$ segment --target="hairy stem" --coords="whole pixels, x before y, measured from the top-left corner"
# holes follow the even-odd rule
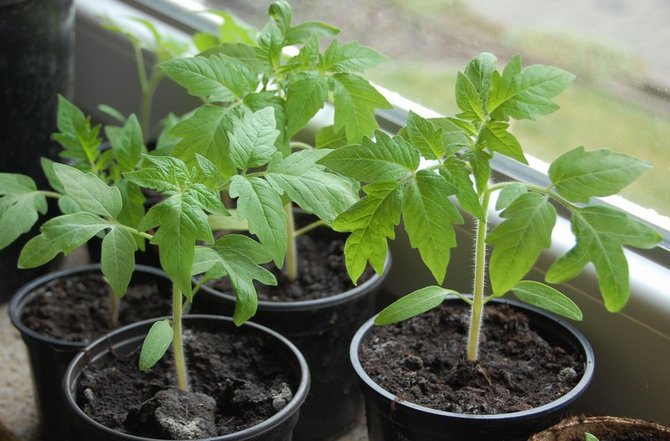
[[[114,329],[118,327],[119,319],[119,308],[120,300],[118,296],[109,288],[109,309],[108,322],[111,329]]]
[[[174,359],[178,388],[184,391],[188,391],[189,389],[186,370],[186,366],[183,348],[182,329],[182,294],[180,289],[173,285],[173,321],[172,325],[173,333],[173,345]]]
[[[294,230],[294,236],[297,237],[304,234],[326,224],[323,220],[317,220],[301,228]]]
[[[467,360],[472,362],[477,361],[483,312],[485,301],[484,295],[486,263],[486,239],[488,224],[486,215],[488,208],[490,196],[489,192],[485,190],[482,199],[482,205],[484,216],[483,220],[476,219],[475,256],[474,278],[473,295],[473,301],[471,307],[471,316],[469,328],[467,352]]]
[[[287,248],[286,259],[284,269],[284,273],[289,281],[296,281],[298,276],[297,261],[297,249],[295,229],[295,223],[292,204],[290,203],[284,206],[288,221],[287,230]]]

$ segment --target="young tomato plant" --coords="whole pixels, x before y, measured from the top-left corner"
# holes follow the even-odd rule
[[[317,162],[329,152],[329,148],[357,142],[378,127],[374,115],[375,109],[391,107],[386,100],[360,73],[384,60],[381,55],[357,43],[341,44],[334,38],[339,31],[332,26],[319,22],[292,23],[292,9],[285,1],[271,3],[267,23],[258,36],[223,12],[224,22],[218,35],[197,34],[195,42],[204,52],[194,57],[170,60],[160,65],[160,69],[191,94],[202,99],[204,104],[174,126],[169,134],[180,139],[170,154],[192,166],[198,154],[210,160],[224,179],[223,190],[234,205],[235,216],[224,219],[214,216],[211,223],[220,229],[247,228],[270,251],[275,264],[284,271],[290,281],[298,277],[295,237],[319,225],[330,225],[337,215],[356,201],[358,188],[355,183],[328,170]],[[328,101],[334,110],[334,123],[318,131],[316,146],[292,140]],[[294,227],[293,204],[318,217],[316,222],[301,229]],[[323,52],[319,46],[322,39],[332,40]]]
[[[623,308],[629,296],[628,268],[623,245],[650,249],[660,240],[660,235],[654,230],[617,209],[590,203],[592,198],[616,194],[650,166],[636,159],[606,150],[586,151],[580,146],[557,158],[549,168],[549,185],[541,186],[515,182],[492,182],[491,163],[494,154],[507,156],[523,163],[527,162],[519,142],[509,130],[510,119],[534,119],[559,109],[553,99],[567,87],[573,78],[571,74],[555,67],[535,65],[523,69],[519,56],[515,57],[499,73],[495,56],[483,52],[471,61],[456,80],[456,101],[462,112],[455,117],[426,119],[410,113],[407,125],[394,138],[378,130],[373,139],[365,138],[361,145],[347,146],[330,153],[319,162],[336,171],[368,184],[363,187],[365,197],[337,217],[333,225],[336,230],[351,233],[345,245],[347,268],[354,281],[360,276],[368,262],[378,273],[382,270],[387,251],[387,238],[394,238],[394,227],[402,220],[412,247],[418,248],[421,258],[439,284],[443,284],[452,248],[456,246],[455,224],[464,222],[454,200],[473,217],[476,224],[472,298],[437,285],[425,287],[407,295],[385,309],[377,317],[376,324],[389,324],[412,317],[438,306],[449,296],[457,296],[469,304],[472,310],[467,351],[467,360],[477,360],[483,309],[486,303],[511,291],[520,300],[576,320],[582,319],[581,311],[568,297],[546,284],[523,279],[545,248],[549,247],[557,215],[555,204],[562,205],[570,216],[576,243],[572,249],[557,259],[545,276],[548,283],[560,283],[573,279],[590,261],[595,267],[605,305],[610,312]],[[500,211],[501,222],[489,232],[489,216],[494,211]],[[487,293],[485,282],[487,261],[490,289]],[[495,206],[491,207],[494,194],[498,197]],[[420,166],[421,157],[430,165]]]

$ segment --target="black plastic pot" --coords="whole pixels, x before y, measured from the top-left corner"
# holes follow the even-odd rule
[[[374,311],[376,295],[390,269],[391,261],[389,256],[383,275],[376,275],[351,290],[326,298],[311,300],[288,302],[259,301],[257,313],[252,320],[276,331],[286,337],[298,347],[305,357],[312,374],[311,391],[301,411],[302,415],[294,434],[294,441],[323,441],[336,439],[353,428],[359,421],[362,411],[362,400],[357,378],[349,362],[348,355],[349,344],[356,330]],[[195,296],[194,311],[230,315],[234,312],[235,295],[221,292],[203,285],[202,292]]]
[[[561,398],[542,406],[525,411],[491,415],[478,415],[454,413],[433,409],[405,401],[384,389],[372,380],[363,369],[359,357],[359,348],[373,326],[374,317],[366,322],[358,331],[351,343],[350,352],[351,362],[361,382],[365,402],[369,441],[526,441],[531,435],[556,423],[566,416],[589,385],[594,373],[594,353],[589,343],[583,335],[569,323],[543,311],[511,300],[500,299],[493,301],[509,304],[521,310],[530,317],[530,326],[551,344],[562,346],[567,350],[580,353],[585,361],[583,376],[575,387]],[[461,302],[457,298],[448,301]]]
[[[256,324],[248,322],[240,327],[234,325],[231,318],[219,316],[203,315],[188,315],[183,318],[184,327],[206,324],[207,327],[230,333],[263,334],[277,343],[277,353],[293,368],[293,374],[298,380],[298,386],[288,404],[273,416],[259,424],[238,432],[222,436],[209,438],[205,441],[291,441],[293,429],[298,421],[301,406],[308,394],[310,377],[306,361],[298,349],[288,340],[272,330]],[[86,365],[103,366],[112,351],[117,354],[126,354],[138,350],[154,320],[148,320],[121,328],[94,342],[73,359],[66,372],[63,382],[63,393],[68,411],[74,415],[77,431],[82,441],[147,441],[152,439],[119,432],[106,427],[95,421],[80,409],[76,401],[77,380]]]
[[[643,420],[610,416],[594,416],[592,417],[574,417],[564,420],[548,429],[532,436],[528,441],[562,441],[583,440],[586,432],[590,433],[602,440],[607,438],[612,439],[652,439],[658,441],[670,441],[670,427]]]
[[[73,80],[73,65],[74,9],[72,0],[0,0],[0,104],[0,172],[21,173],[32,177],[37,182],[38,188],[44,188],[46,181],[40,166],[39,157],[57,158],[58,145],[51,139],[51,135],[56,129],[58,94],[71,95]],[[16,267],[18,257],[29,236],[24,235],[13,244],[0,251],[0,301],[7,299],[23,284],[47,271],[43,268],[19,271]],[[32,232],[37,233],[37,227]]]
[[[34,280],[21,288],[13,297],[10,304],[9,312],[12,323],[19,331],[26,345],[31,365],[32,380],[37,409],[44,438],[54,441],[77,441],[71,417],[64,409],[61,393],[61,383],[68,365],[74,356],[90,342],[74,342],[62,340],[40,334],[27,327],[23,321],[23,310],[39,294],[38,289],[53,280],[91,272],[100,273],[100,264],[94,264],[53,272]],[[137,266],[131,283],[138,283],[150,281],[160,282],[159,289],[169,294],[171,285],[166,275],[156,268]]]

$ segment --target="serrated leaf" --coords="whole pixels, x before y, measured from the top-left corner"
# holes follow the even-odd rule
[[[408,183],[403,195],[402,214],[405,229],[408,234],[411,246],[419,250],[422,259],[431,272],[436,281],[441,284],[445,277],[450,255],[450,249],[456,246],[456,236],[452,224],[461,224],[463,220],[457,209],[452,205],[447,196],[455,193],[456,189],[441,176],[434,172],[424,170],[417,173],[416,178]]]
[[[357,281],[362,274],[369,261],[376,273],[382,273],[384,268],[387,255],[387,238],[393,239],[395,235],[394,228],[400,221],[402,197],[402,188],[398,183],[390,182],[378,182],[365,187],[366,196],[337,217],[333,223],[333,229],[342,232],[352,232],[345,242],[345,260],[348,273],[353,281]]]
[[[137,249],[137,244],[132,234],[124,229],[114,228],[103,238],[101,253],[101,270],[115,294],[120,297],[124,295],[130,282],[135,266],[135,258],[134,254]]]
[[[651,166],[628,155],[617,153],[604,149],[586,152],[583,147],[578,147],[562,155],[553,162],[549,169],[549,176],[557,192],[564,197],[575,202],[588,202],[591,197],[601,197],[615,194],[632,182]]]
[[[232,130],[228,135],[230,143],[230,151],[233,164],[239,169],[244,170],[265,165],[277,150],[274,144],[279,134],[274,117],[274,110],[271,106],[253,113],[249,112],[234,124]]]
[[[159,254],[161,265],[172,281],[190,301],[192,296],[191,276],[190,272],[193,263],[195,243],[200,240],[211,243],[213,239],[206,216],[199,206],[195,205],[185,194],[177,193],[150,209],[138,227],[142,231],[158,227],[150,243],[159,245]]]
[[[214,54],[207,57],[199,56],[170,60],[160,64],[159,68],[178,84],[186,89],[188,93],[194,96],[206,98],[212,102],[230,102],[241,98],[248,93],[256,89],[257,79],[256,74],[240,61],[222,54]]]
[[[489,94],[491,89],[492,77],[497,67],[497,59],[492,53],[482,52],[470,61],[466,67],[464,74],[469,80],[476,90],[481,102],[484,103],[488,100]]]
[[[515,200],[520,196],[528,192],[528,190],[525,184],[518,182],[513,182],[504,187],[500,192],[497,199],[495,209],[498,211],[502,210],[506,208]]]
[[[335,113],[334,126],[336,131],[344,130],[350,143],[359,143],[364,136],[370,136],[374,129],[378,127],[375,117],[375,109],[387,109],[393,106],[365,79],[357,75],[346,73],[339,73],[332,76]]]
[[[307,123],[324,105],[328,97],[328,81],[324,76],[314,72],[302,72],[292,78],[287,87],[286,105],[287,127],[287,134],[289,138],[304,128]]]
[[[280,194],[275,188],[266,181],[257,177],[247,178],[240,176],[235,176],[231,179],[230,192],[231,197],[237,198],[237,211],[239,218],[248,220],[250,232],[258,237],[261,243],[267,247],[278,267],[283,265],[287,247],[287,220]]]
[[[117,163],[119,164],[121,171],[129,171],[134,170],[141,158],[142,153],[146,153],[146,149],[142,135],[142,129],[136,116],[133,113],[127,120],[125,124],[119,132],[117,136],[112,137],[108,137],[110,141],[112,154]]]
[[[514,295],[520,300],[531,305],[538,307],[569,319],[581,321],[583,317],[582,313],[578,306],[569,298],[557,290],[540,282],[530,281],[521,281],[512,288]]]
[[[439,159],[443,157],[446,152],[446,148],[444,142],[444,131],[439,127],[434,126],[431,122],[410,111],[406,127],[409,141],[413,146],[417,148],[426,159]]]
[[[530,119],[551,113],[558,109],[558,105],[551,100],[564,91],[573,79],[574,75],[553,66],[533,65],[508,79],[504,74],[501,81],[506,92],[505,94],[498,92],[495,97],[489,104],[489,112],[496,119],[506,119],[510,117],[517,119]],[[509,72],[515,72],[518,67],[515,60],[514,68]]]
[[[335,131],[334,126],[332,125],[321,127],[317,132],[315,143],[315,147],[318,149],[330,148],[332,149],[339,148],[345,146],[349,144],[346,138],[346,134],[344,130],[339,131]]]
[[[472,136],[476,136],[477,132],[469,124],[463,121],[452,118],[432,118],[427,120],[433,124],[433,125],[442,129],[443,135],[443,143],[446,155],[451,155],[472,144]]]
[[[37,221],[40,213],[45,214],[47,210],[46,197],[37,191],[36,183],[30,177],[18,174],[0,173],[0,218],[0,225],[4,225],[0,232],[0,249],[4,248],[13,242],[22,234],[28,232]]]
[[[144,372],[154,366],[165,354],[172,343],[173,337],[173,330],[169,320],[160,320],[153,324],[143,342],[139,359],[139,369]]]
[[[458,106],[463,112],[458,117],[468,120],[479,121],[483,121],[485,118],[483,99],[470,79],[464,74],[459,72],[457,76],[456,89],[456,102]]]
[[[108,186],[99,178],[91,173],[84,173],[72,167],[63,164],[55,163],[53,165],[55,174],[63,186],[65,193],[73,199],[83,210],[91,213],[114,218],[120,213],[122,206],[121,196],[118,188]]]
[[[443,288],[439,286],[428,286],[415,291],[404,296],[382,310],[377,316],[374,321],[375,325],[388,325],[402,321],[414,317],[437,307],[450,295],[455,294],[455,291]]]
[[[285,156],[290,153],[289,137],[287,135],[287,113],[284,106],[285,104],[284,99],[278,96],[272,91],[252,93],[245,96],[244,103],[248,109],[254,112],[271,106],[274,110],[274,117],[276,124],[276,129],[280,131],[274,146]]]
[[[549,283],[562,283],[576,276],[588,262],[593,262],[598,276],[600,290],[607,309],[613,312],[620,310],[628,300],[630,289],[628,275],[628,265],[623,250],[624,244],[642,248],[651,248],[661,240],[660,234],[649,226],[631,218],[622,211],[603,206],[593,206],[573,209],[571,227],[576,237],[576,245],[567,253],[559,258],[549,269],[545,277]]]
[[[462,208],[475,217],[479,219],[484,219],[485,214],[483,210],[469,172],[466,167],[465,163],[452,156],[445,161],[439,171],[442,176],[457,189],[456,196]]]
[[[415,172],[419,165],[420,159],[419,152],[406,141],[399,137],[392,138],[384,132],[375,131],[375,140],[364,138],[361,145],[351,145],[334,150],[318,162],[334,171],[359,181],[370,182],[392,181],[407,178]]]
[[[64,149],[59,155],[60,157],[75,160],[75,165],[87,169],[94,164],[100,153],[98,149],[102,142],[99,136],[100,126],[91,126],[90,118],[85,116],[81,110],[63,96],[59,95],[58,102],[57,125],[59,132],[54,134],[53,137]]]
[[[267,180],[278,189],[284,192],[290,199],[307,212],[314,214],[328,224],[332,223],[336,216],[358,200],[357,189],[350,180],[341,176],[330,172],[317,163],[328,152],[321,150],[304,150],[292,154],[284,159],[271,162],[266,175]]]
[[[492,156],[487,152],[480,150],[475,150],[469,158],[469,161],[475,183],[475,187],[478,195],[481,195],[488,186],[489,180],[491,176],[491,167],[490,163]]]
[[[258,36],[259,56],[262,60],[270,66],[275,66],[279,65],[283,49],[285,45],[285,35],[274,21],[269,21],[263,28]]]
[[[339,72],[343,73],[350,72],[363,72],[368,69],[376,66],[387,60],[384,56],[370,48],[361,45],[357,42],[352,42],[341,44],[334,39],[324,53],[320,69],[332,72]]]
[[[221,258],[221,264],[225,269],[232,283],[236,297],[236,305],[233,319],[235,324],[240,325],[250,318],[255,314],[257,306],[257,296],[253,281],[257,280],[266,285],[276,285],[276,280],[272,273],[257,264],[267,262],[267,253],[250,239],[237,235],[227,235],[216,241],[212,247]]]
[[[223,176],[232,176],[236,172],[230,156],[230,147],[227,133],[232,130],[235,119],[229,109],[220,106],[210,105],[205,105],[196,109],[193,114],[177,123],[170,131],[171,135],[182,139],[174,147],[173,154],[189,164],[193,164],[197,153],[212,161]]]
[[[520,196],[506,209],[501,214],[501,218],[506,219],[488,234],[487,243],[493,246],[489,269],[491,283],[494,294],[498,296],[503,295],[517,284],[533,266],[542,250],[551,246],[551,234],[556,221],[556,210],[549,202],[546,197],[536,193],[527,193]]]
[[[177,158],[166,156],[157,156],[145,155],[144,158],[152,165],[133,172],[124,173],[124,176],[131,182],[142,187],[147,187],[151,189],[166,193],[172,193],[179,192],[186,183],[190,181],[190,174],[185,163]]]
[[[307,21],[294,26],[290,27],[285,34],[285,45],[292,45],[305,42],[315,37],[320,38],[332,38],[338,35],[339,29],[332,25],[317,21]]]
[[[528,164],[520,144],[513,134],[508,131],[509,124],[501,121],[488,121],[482,129],[478,140],[480,144],[488,148],[491,153],[497,152],[501,154],[512,158],[524,164]]]

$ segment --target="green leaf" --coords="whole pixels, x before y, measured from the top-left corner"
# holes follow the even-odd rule
[[[219,43],[219,39],[214,35],[204,32],[195,32],[192,37],[194,45],[199,52],[203,52],[216,47]]]
[[[284,99],[278,96],[271,91],[252,93],[245,96],[244,103],[251,111],[255,112],[271,106],[274,110],[274,117],[276,124],[276,129],[280,132],[275,144],[276,148],[285,156],[290,153],[289,139],[287,135],[287,117],[284,105]]]
[[[127,180],[141,187],[144,187],[166,193],[172,193],[179,192],[184,184],[189,181],[189,173],[185,163],[179,159],[167,156],[150,156],[148,155],[144,158],[153,165],[133,172],[129,172],[124,174]]]
[[[64,189],[61,183],[57,177],[55,172],[53,166],[55,162],[43,156],[40,160],[40,164],[44,174],[46,177],[49,184],[56,192],[60,193],[64,193]]]
[[[399,137],[392,138],[382,131],[375,131],[375,141],[368,138],[364,138],[361,145],[352,145],[334,150],[319,162],[334,171],[359,181],[368,182],[395,181],[409,177],[417,170],[420,160],[419,152],[406,141]]]
[[[208,57],[199,56],[170,60],[160,64],[159,67],[172,79],[187,90],[193,96],[205,98],[213,102],[230,102],[241,98],[248,93],[252,92],[256,89],[257,79],[256,74],[240,61],[222,54],[215,54]]]
[[[578,306],[569,298],[557,290],[540,282],[530,281],[522,281],[515,285],[512,289],[516,297],[523,302],[530,304],[570,319],[581,321],[583,317],[582,313]]]
[[[229,214],[224,216],[220,215],[212,215],[208,216],[208,220],[211,228],[215,230],[219,230],[248,231],[249,227],[247,221],[238,217],[236,209],[228,210]]]
[[[290,5],[287,1],[281,0],[277,0],[272,3],[269,7],[268,12],[269,17],[271,18],[283,35],[286,35],[289,30],[291,26],[292,20],[292,9]]]
[[[176,286],[190,301],[192,296],[191,276],[190,272],[193,264],[195,243],[199,240],[211,243],[214,239],[205,214],[195,202],[186,195],[177,193],[150,209],[140,224],[139,230],[147,230],[154,227],[158,227],[150,243],[159,245],[159,256],[162,267]]]
[[[499,194],[497,199],[495,208],[497,211],[502,210],[506,208],[515,200],[520,196],[528,192],[528,190],[525,184],[518,182],[513,182],[503,188]]]
[[[339,73],[332,76],[335,113],[334,122],[335,131],[344,130],[350,143],[359,143],[364,136],[370,136],[374,129],[378,127],[375,117],[375,109],[387,109],[393,106],[365,79],[357,75],[345,73]]]
[[[483,99],[470,79],[464,74],[459,72],[457,76],[456,89],[456,102],[458,106],[463,112],[457,116],[463,119],[477,121],[483,121],[485,118]]]
[[[379,274],[383,272],[387,254],[387,238],[394,239],[395,235],[394,228],[400,221],[402,197],[402,188],[399,183],[389,182],[381,182],[368,185],[363,189],[368,195],[337,217],[333,223],[333,229],[342,232],[352,232],[345,242],[345,259],[348,272],[353,281],[357,281],[364,271],[369,261],[375,271]]]
[[[489,149],[491,153],[497,152],[501,154],[512,158],[524,164],[528,163],[525,157],[521,146],[513,134],[508,131],[509,123],[498,121],[488,121],[481,131],[479,138],[479,143]]]
[[[287,249],[287,220],[280,194],[273,186],[263,179],[255,177],[247,178],[240,176],[232,176],[230,190],[230,196],[237,199],[237,211],[239,218],[248,220],[249,226],[249,231],[257,236],[262,244],[266,246],[277,266],[282,267]]]
[[[585,441],[599,441],[597,437],[590,433],[586,432],[585,435]]]
[[[168,320],[160,320],[153,324],[144,340],[141,350],[139,360],[139,369],[144,372],[152,367],[162,358],[169,348],[172,343],[173,337],[173,332],[171,324]]]
[[[443,164],[439,171],[442,176],[457,190],[456,196],[462,208],[475,217],[481,220],[485,219],[485,215],[472,181],[470,177],[470,173],[465,163],[457,158],[449,157]]]
[[[378,314],[374,321],[375,325],[388,325],[402,321],[414,317],[437,307],[450,295],[457,294],[455,291],[443,288],[439,286],[428,286],[415,291],[404,296],[388,306]]]
[[[495,295],[499,296],[503,295],[517,284],[533,266],[543,249],[551,246],[551,234],[556,221],[556,210],[545,197],[536,193],[527,193],[520,196],[506,209],[500,215],[505,220],[489,233],[486,242],[493,246],[489,270],[492,288]]]
[[[601,197],[615,194],[632,182],[651,166],[625,154],[615,153],[605,149],[588,152],[584,151],[584,147],[578,147],[564,154],[555,160],[549,168],[549,176],[553,185],[558,193],[568,199],[575,202],[588,202],[591,197]]]
[[[227,235],[216,241],[212,247],[221,258],[221,264],[230,278],[236,297],[236,305],[233,319],[235,324],[240,325],[250,318],[255,314],[257,306],[257,296],[253,281],[257,280],[266,285],[276,285],[276,280],[272,273],[257,264],[267,262],[267,253],[250,239],[237,235]]]
[[[214,105],[205,105],[196,109],[193,114],[177,123],[170,131],[171,135],[181,138],[175,147],[173,154],[188,164],[193,164],[197,153],[204,156],[214,163],[223,176],[232,176],[236,172],[230,156],[230,148],[227,133],[232,130],[235,119],[229,109]]]
[[[91,173],[84,173],[72,167],[63,164],[55,163],[53,165],[55,174],[63,186],[65,193],[73,199],[83,210],[91,213],[114,218],[120,213],[122,206],[122,200],[118,188],[108,186],[99,178]]]
[[[61,157],[74,160],[76,166],[87,169],[93,165],[101,152],[98,149],[102,142],[99,136],[100,126],[91,126],[90,118],[85,116],[79,108],[59,94],[58,99],[58,104],[57,125],[59,132],[54,134],[53,137],[64,149],[59,155]]]
[[[243,118],[233,125],[233,129],[229,134],[231,157],[234,164],[238,169],[244,170],[265,165],[277,150],[274,144],[280,132],[275,127],[274,110],[271,106],[253,113],[246,113]]]
[[[477,92],[477,95],[481,97],[480,101],[484,104],[488,99],[491,88],[493,74],[496,72],[497,64],[497,59],[492,53],[482,52],[470,61],[466,67],[464,74],[469,80]]]
[[[358,200],[357,189],[350,180],[341,176],[330,172],[324,167],[316,163],[329,152],[323,150],[303,150],[292,154],[284,159],[272,161],[268,168],[266,178],[272,185],[286,193],[290,199],[307,212],[315,215],[330,225],[336,216]]]
[[[545,278],[549,283],[562,283],[576,276],[588,262],[593,262],[599,281],[599,285],[607,310],[614,312],[620,310],[628,300],[630,291],[627,261],[623,251],[623,245],[629,245],[640,248],[651,248],[661,240],[661,235],[650,227],[629,217],[626,213],[604,206],[594,206],[573,209],[571,223],[572,230],[576,237],[576,246],[559,258],[549,269]]]
[[[135,258],[134,254],[137,248],[136,242],[131,233],[125,230],[117,228],[113,228],[103,239],[102,243],[101,258],[101,269],[113,291],[116,295],[120,297],[124,295],[130,282],[135,266]]]
[[[98,110],[112,118],[122,125],[126,123],[127,119],[122,113],[113,107],[105,104],[99,104],[97,107]]]
[[[572,74],[556,67],[540,65],[530,66],[521,72],[510,77],[518,69],[520,61],[513,59],[513,66],[508,76],[503,75],[501,82],[501,87],[506,93],[499,92],[489,101],[489,112],[496,119],[506,119],[510,117],[517,119],[533,119],[537,116],[545,115],[553,112],[559,108],[551,99],[563,92],[574,78]]]
[[[410,111],[407,123],[407,132],[410,143],[419,150],[426,159],[439,159],[443,157],[446,152],[446,148],[444,142],[444,132],[441,128],[434,125],[429,121]]]
[[[331,25],[317,21],[308,21],[299,24],[288,29],[285,35],[286,40],[285,45],[292,45],[306,42],[310,39],[315,37],[320,38],[333,38],[339,33],[339,29]]]
[[[277,25],[274,21],[269,21],[262,30],[258,38],[259,55],[262,60],[270,66],[275,66],[279,65],[282,54],[282,51],[285,46],[285,34]]]
[[[321,65],[321,69],[326,71],[346,73],[349,72],[363,72],[387,60],[384,56],[370,48],[361,45],[357,42],[352,42],[341,44],[334,39],[324,53]]]
[[[328,82],[325,76],[312,72],[302,72],[292,78],[287,87],[286,105],[287,125],[287,134],[289,138],[304,128],[307,123],[323,106],[328,97]]]
[[[415,180],[410,181],[406,188],[403,196],[402,213],[404,225],[409,237],[411,246],[418,249],[423,260],[437,282],[441,284],[445,277],[450,255],[450,249],[456,246],[456,236],[452,224],[464,222],[461,216],[456,208],[452,205],[447,196],[455,193],[456,189],[441,176],[434,172],[425,170],[418,172]]]
[[[112,154],[114,158],[119,165],[122,171],[129,171],[134,170],[141,158],[142,153],[145,153],[146,151],[142,135],[142,131],[137,117],[133,114],[128,118],[126,123],[118,134],[118,136],[108,137],[110,141]]]
[[[0,218],[0,223],[3,227],[0,231],[0,249],[4,248],[16,240],[20,235],[29,231],[37,221],[40,213],[45,214],[47,210],[46,197],[37,191],[36,185],[32,178],[20,174],[0,173]]]
[[[34,268],[47,263],[53,259],[60,251],[54,242],[48,238],[43,234],[34,237],[28,241],[21,251],[18,263],[18,268],[24,269],[27,268]]]
[[[218,34],[219,38],[217,43],[242,43],[254,46],[257,30],[240,20],[232,14],[221,10],[215,11],[208,11],[222,18],[223,22],[218,28]]]
[[[346,138],[346,134],[344,130],[338,131],[336,132],[333,125],[323,127],[318,130],[316,136],[315,147],[319,149],[328,148],[339,148],[345,146],[349,144]]]

